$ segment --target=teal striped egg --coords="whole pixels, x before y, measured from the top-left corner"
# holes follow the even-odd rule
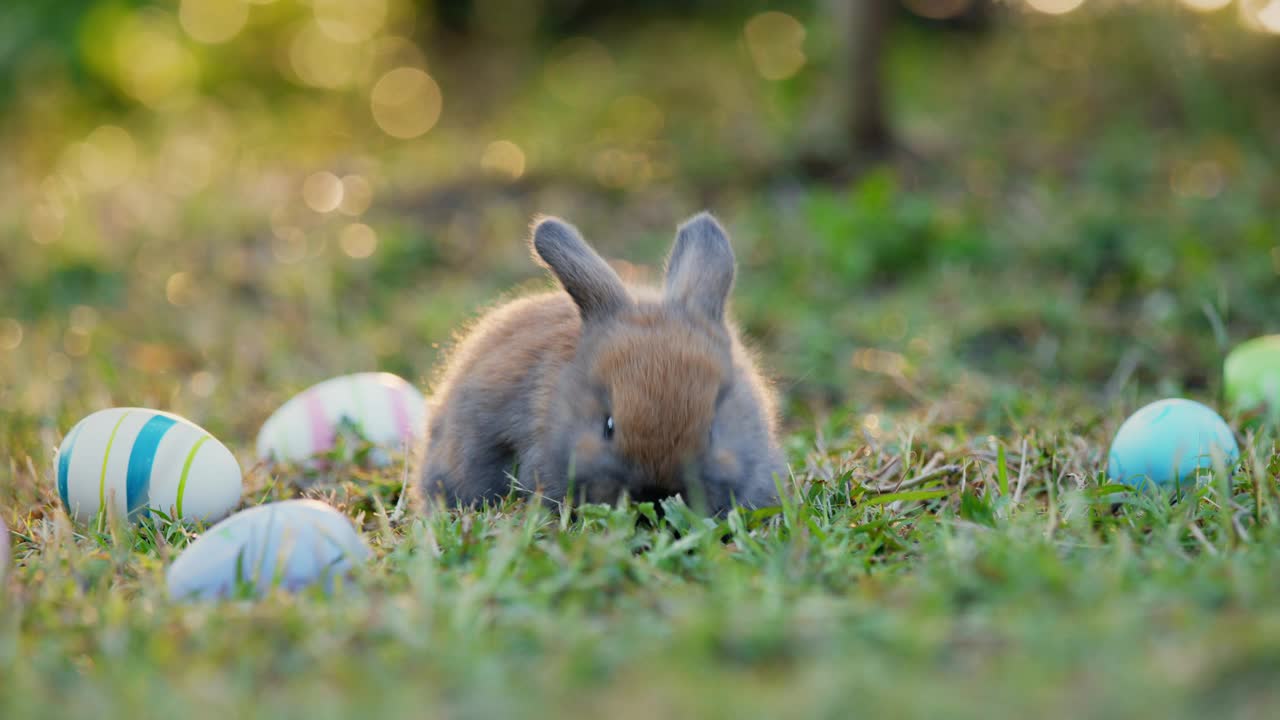
[[[232,452],[202,428],[177,415],[143,408],[114,408],[93,413],[76,424],[65,437],[54,460],[59,495],[68,513],[77,521],[88,523],[99,517],[104,507],[109,507],[119,516],[135,520],[152,511],[159,511],[174,519],[212,521],[226,516],[241,499],[243,474]]]

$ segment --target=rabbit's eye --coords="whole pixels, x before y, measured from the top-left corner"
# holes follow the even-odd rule
[[[605,439],[612,439],[614,432],[614,421],[611,415],[606,417],[604,422],[603,433]]]

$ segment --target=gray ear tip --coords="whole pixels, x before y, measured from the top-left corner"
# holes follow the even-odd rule
[[[735,272],[735,258],[726,233],[714,216],[709,212],[703,211],[691,217],[679,226],[676,239],[667,263],[666,293],[673,301],[695,308],[716,320],[722,320],[726,299],[732,285]]]
[[[729,262],[733,263],[733,253],[727,232],[714,216],[709,211],[704,211],[695,215],[680,225],[677,234],[677,245],[701,247],[705,252],[712,252],[714,257],[720,257],[727,258]]]
[[[547,215],[536,215],[532,222],[531,238],[534,249],[540,256],[545,256],[548,250],[555,246],[574,241],[579,237],[577,230],[571,225],[558,217]]]
[[[565,221],[557,217],[549,215],[536,215],[531,224],[532,234],[535,239],[541,237],[571,234],[574,232],[573,228]]]
[[[690,218],[681,225],[679,229],[680,232],[696,232],[700,234],[712,234],[725,235],[725,231],[719,222],[710,211],[703,210]]]

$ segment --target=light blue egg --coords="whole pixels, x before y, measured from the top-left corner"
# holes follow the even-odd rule
[[[1204,471],[1212,471],[1216,462],[1221,462],[1229,471],[1239,459],[1239,450],[1231,429],[1215,411],[1199,402],[1175,398],[1157,401],[1140,409],[1124,422],[1118,431],[1110,449],[1108,475],[1111,481],[1137,487],[1147,487],[1149,482],[1161,486],[1186,488],[1194,485],[1197,474]]]
[[[177,600],[214,599],[233,596],[242,589],[254,596],[262,596],[276,587],[293,592],[316,584],[331,592],[338,578],[349,575],[371,553],[347,517],[327,504],[314,500],[287,500],[254,507],[234,515],[214,526],[184,550],[168,570],[167,583],[170,596]]]

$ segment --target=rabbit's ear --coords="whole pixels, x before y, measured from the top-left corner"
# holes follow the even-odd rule
[[[584,320],[609,316],[627,306],[631,301],[630,296],[617,273],[594,251],[590,248],[572,225],[553,217],[539,217],[535,221],[532,237],[533,248],[538,259],[550,269],[577,305]]]
[[[666,294],[668,299],[700,312],[717,321],[723,320],[725,305],[734,280],[735,260],[726,233],[711,214],[703,211],[680,226],[673,248],[667,262],[666,279]]]

